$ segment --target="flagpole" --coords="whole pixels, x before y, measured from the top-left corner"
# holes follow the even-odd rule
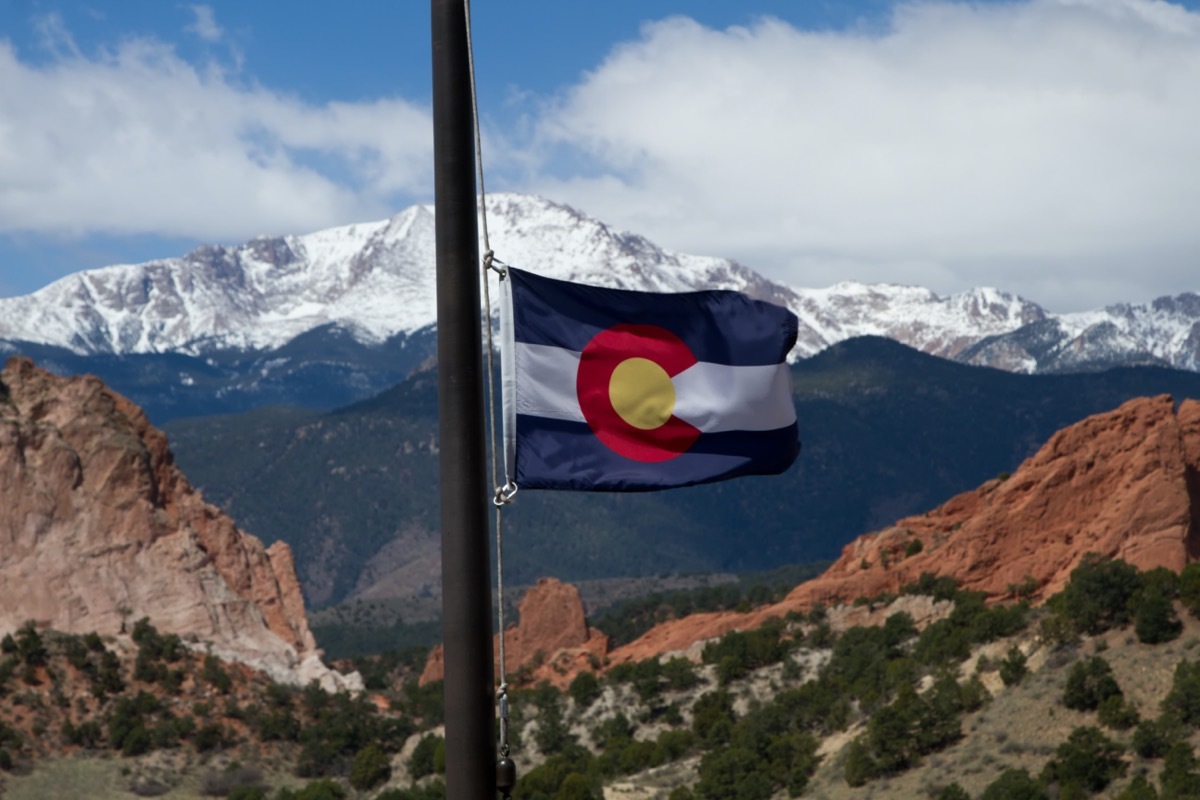
[[[483,800],[496,797],[494,684],[492,638],[492,612],[486,470],[478,242],[474,134],[465,0],[431,0],[435,190],[440,468],[446,770],[447,800]]]

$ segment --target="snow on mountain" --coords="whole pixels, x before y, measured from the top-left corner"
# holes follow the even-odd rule
[[[1161,297],[1147,304],[1117,304],[1098,310],[1053,316],[1006,333],[986,337],[961,351],[956,358],[967,363],[1023,372],[1070,372],[1099,369],[1119,365],[1153,365],[1200,371],[1200,294],[1185,293],[1172,297]]]
[[[257,239],[237,247],[204,246],[183,257],[91,270],[68,276],[28,296],[0,299],[0,339],[61,346],[80,354],[177,352],[198,355],[224,350],[272,350],[306,332],[333,323],[364,343],[380,342],[397,333],[409,333],[436,324],[433,208],[415,205],[387,220],[334,228],[305,235]],[[774,282],[731,260],[666,252],[637,234],[617,231],[566,206],[527,195],[495,194],[487,198],[487,221],[491,248],[506,263],[553,277],[609,287],[669,292],[711,288],[733,289],[792,308],[801,321],[795,357],[806,357],[846,338],[869,334],[884,335],[932,354],[1026,372],[1098,363],[1092,350],[1160,361],[1189,369],[1200,369],[1200,296],[1164,297],[1147,306],[1121,305],[1083,314],[1051,315],[1033,302],[996,289],[981,288],[943,298],[921,287],[846,282],[822,289],[800,289]]]

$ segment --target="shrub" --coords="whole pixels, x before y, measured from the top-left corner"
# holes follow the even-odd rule
[[[210,723],[198,729],[195,734],[193,740],[193,745],[198,752],[206,752],[217,748],[223,745],[225,741],[225,730],[221,725],[214,723]]]
[[[571,683],[568,689],[569,694],[575,702],[577,707],[582,710],[588,708],[600,695],[602,691],[601,683],[594,673],[588,671],[580,672]]]
[[[1029,774],[1026,770],[1013,768],[1007,770],[988,786],[980,796],[979,800],[1049,800],[1047,793]]]
[[[999,675],[1005,686],[1013,686],[1019,684],[1028,673],[1027,658],[1019,648],[1014,645],[1008,650],[1004,659],[999,664]]]
[[[1169,798],[1187,798],[1200,796],[1200,776],[1197,772],[1197,761],[1191,745],[1185,741],[1180,741],[1170,747],[1164,758],[1163,768],[1160,774],[1160,782],[1163,796]]]
[[[1136,708],[1125,700],[1121,695],[1113,695],[1102,701],[1097,709],[1097,719],[1103,726],[1116,730],[1128,730],[1139,723],[1139,715]]]
[[[603,794],[596,789],[591,780],[584,775],[577,773],[572,773],[565,778],[555,796],[555,800],[601,800]]]
[[[1182,622],[1178,619],[1172,602],[1165,592],[1156,587],[1147,587],[1137,601],[1134,614],[1136,634],[1140,642],[1148,644],[1158,644],[1176,639],[1182,632]]]
[[[1117,743],[1109,739],[1097,728],[1087,726],[1074,729],[1070,734],[1067,741],[1058,746],[1055,756],[1043,769],[1041,777],[1043,783],[1057,785],[1064,794],[1071,787],[1078,787],[1090,794],[1102,791],[1116,778],[1124,775],[1127,765],[1121,758],[1123,748]]]
[[[408,762],[408,769],[411,777],[415,780],[434,773],[435,769],[434,758],[439,744],[444,741],[442,737],[429,734],[419,740]]]
[[[1180,573],[1177,585],[1178,597],[1185,608],[1194,616],[1200,616],[1200,561],[1187,564]]]
[[[1130,622],[1130,600],[1142,585],[1136,568],[1121,560],[1104,557],[1089,552],[1072,572],[1068,586],[1051,600],[1052,608],[1074,624],[1080,632],[1093,635]]]
[[[201,786],[201,793],[208,796],[219,797],[233,797],[235,792],[241,791],[243,796],[253,797],[253,794],[247,795],[246,790],[258,790],[260,798],[266,791],[261,785],[263,776],[262,770],[255,766],[231,764],[228,768],[221,770],[211,770],[202,775]]]
[[[734,717],[732,696],[724,689],[703,694],[696,701],[693,707],[693,731],[704,744],[712,745],[728,741],[732,733]]]
[[[350,775],[350,783],[353,788],[362,791],[374,788],[387,780],[392,775],[388,756],[378,747],[374,744],[369,744],[355,755]]]
[[[1139,756],[1149,759],[1164,757],[1172,744],[1184,735],[1181,724],[1171,716],[1165,715],[1156,720],[1147,720],[1140,723],[1135,730],[1131,738],[1131,746]]]
[[[538,766],[519,776],[517,786],[512,796],[524,800],[548,800],[555,797],[569,775],[576,774],[587,777],[594,764],[594,760],[589,751],[577,744],[571,744],[564,748],[562,752],[554,755]]]
[[[232,790],[227,797],[227,800],[266,800],[267,796],[267,789],[257,786],[243,786]]]
[[[228,694],[232,687],[232,679],[222,666],[220,661],[217,657],[210,654],[205,657],[200,677],[215,688],[222,694]]]
[[[1099,656],[1094,656],[1086,660],[1075,663],[1069,673],[1063,697],[1063,703],[1066,707],[1077,710],[1094,711],[1109,697],[1121,696],[1122,692],[1113,675],[1111,667],[1106,660]]]
[[[592,732],[592,740],[600,749],[607,749],[614,744],[627,742],[633,740],[634,727],[627,717],[623,713],[619,713],[613,717],[606,720],[595,727]]]
[[[139,722],[130,729],[122,739],[120,747],[123,756],[136,756],[149,752],[152,746],[152,739],[145,727]]]
[[[723,746],[710,751],[702,757],[698,771],[699,779],[695,787],[695,795],[702,800],[725,800],[732,798],[739,800],[768,800],[772,793],[771,783],[766,775],[760,759],[756,753],[741,747]]]
[[[16,635],[16,651],[21,660],[28,666],[44,666],[47,662],[48,654],[43,641],[37,630],[35,622],[31,620],[25,623],[18,631]]]
[[[295,794],[288,800],[345,800],[347,794],[345,789],[337,782],[327,779],[322,779],[311,783]]]
[[[844,769],[844,778],[848,786],[855,787],[860,787],[880,776],[880,770],[868,747],[862,740],[858,739],[852,742],[848,749]]]
[[[1162,708],[1184,724],[1193,728],[1200,727],[1200,662],[1193,663],[1184,658],[1177,664],[1173,674],[1172,688],[1162,702]]]
[[[541,753],[549,755],[561,752],[568,746],[575,743],[576,738],[570,731],[564,720],[561,699],[557,691],[547,685],[535,697],[535,703],[538,709],[538,724],[533,738]]]
[[[733,631],[724,635],[720,639],[705,646],[702,652],[703,663],[718,665],[718,678],[722,685],[741,677],[756,669],[781,661],[787,655],[791,644],[781,639],[785,623],[775,617],[757,629],[749,631]]]
[[[699,684],[700,680],[694,665],[688,658],[674,657],[665,662],[662,666],[662,674],[667,683],[668,688],[675,691],[686,690]]]
[[[1139,774],[1116,796],[1115,800],[1159,800],[1159,795],[1153,786],[1143,774]]]

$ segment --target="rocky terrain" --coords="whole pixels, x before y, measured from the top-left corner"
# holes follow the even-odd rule
[[[845,547],[842,555],[822,576],[798,585],[783,601],[747,613],[723,612],[696,614],[658,625],[628,645],[596,652],[598,637],[581,622],[582,608],[575,599],[559,627],[539,618],[553,611],[568,594],[555,586],[553,595],[540,585],[522,603],[522,626],[528,612],[539,616],[518,634],[522,657],[509,660],[509,670],[530,663],[533,652],[543,654],[531,677],[562,685],[598,658],[611,665],[688,652],[693,646],[732,631],[756,629],[767,620],[810,611],[815,605],[838,609],[840,625],[869,624],[865,610],[848,606],[855,598],[893,595],[925,573],[952,578],[961,588],[983,592],[992,600],[1043,599],[1061,590],[1086,553],[1120,559],[1144,571],[1162,566],[1177,573],[1200,554],[1200,404],[1187,399],[1177,408],[1170,396],[1135,399],[1108,413],[1094,415],[1059,432],[1012,474],[994,479],[926,513],[902,519],[882,530],[858,538]],[[550,636],[534,641],[533,630],[572,630],[569,642]],[[908,610],[918,621],[935,617],[935,610],[918,605]],[[431,661],[426,676],[440,674]]]
[[[116,634],[145,616],[161,631],[175,633],[219,656],[253,665],[279,680],[300,685],[317,678],[332,687],[356,685],[324,666],[309,627],[290,549],[283,542],[267,547],[202,498],[175,465],[164,435],[150,424],[141,410],[93,377],[60,378],[36,367],[27,359],[14,356],[0,373],[0,495],[6,508],[0,518],[0,631],[12,633],[29,620],[60,632]]]
[[[1200,473],[1200,402],[1142,397],[1063,429],[1016,469],[923,514],[908,517],[851,543],[836,563],[780,600],[743,613],[694,614],[659,625],[628,644],[615,647],[587,619],[576,587],[548,577],[529,589],[505,638],[521,796],[697,800],[764,800],[780,792],[830,800],[979,797],[999,782],[1025,781],[1051,796],[1122,797],[1151,781],[1167,789],[1200,777],[1179,750],[1200,727],[1200,715],[1173,716],[1173,708],[1200,707],[1200,671],[1188,678],[1200,634],[1200,575],[1195,559],[1197,477]],[[362,685],[320,665],[286,546],[265,547],[206,502],[175,467],[165,439],[137,408],[94,378],[58,378],[17,357],[0,374],[0,588],[0,791],[15,797],[233,796],[290,800],[329,797],[363,800],[437,800],[441,795],[439,654],[426,660],[422,688],[410,666],[387,658],[361,660]],[[1076,696],[1084,669],[1105,675],[1106,705]],[[1080,796],[1080,763],[1103,769]],[[1085,626],[1071,609],[1102,612]]]

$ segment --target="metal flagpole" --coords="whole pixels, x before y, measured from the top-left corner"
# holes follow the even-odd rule
[[[464,0],[431,0],[435,184],[441,523],[445,697],[446,792],[448,800],[483,800],[496,797],[496,774],[492,615],[488,515],[490,495],[486,480],[486,465],[475,160],[467,26]]]

